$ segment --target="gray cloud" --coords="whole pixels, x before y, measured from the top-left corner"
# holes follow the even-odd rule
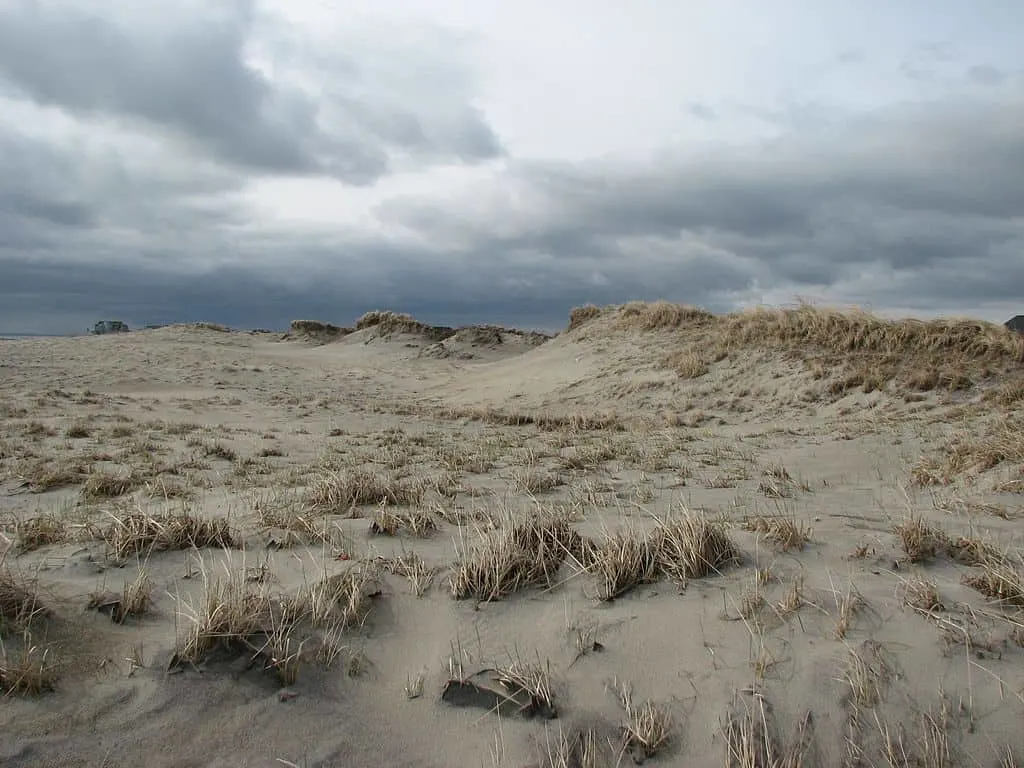
[[[0,81],[8,104],[25,106],[22,128],[0,108],[0,331],[80,331],[101,318],[121,318],[134,325],[203,319],[245,327],[281,327],[301,316],[346,323],[366,310],[385,305],[438,323],[495,322],[547,328],[563,326],[570,305],[659,298],[698,303],[720,312],[767,295],[783,301],[805,294],[846,302],[934,311],[979,312],[1021,301],[1024,285],[1024,81],[976,73],[964,95],[850,115],[815,104],[780,103],[762,111],[777,137],[759,146],[701,148],[640,161],[600,160],[573,163],[506,158],[471,188],[384,195],[369,226],[317,228],[264,222],[242,202],[249,181],[268,174],[330,175],[350,184],[370,183],[393,167],[475,163],[503,155],[501,143],[473,104],[474,85],[447,34],[427,28],[338,40],[340,54],[312,46],[254,14],[248,2],[194,8],[153,22],[127,2],[117,21],[90,19],[74,5],[17,2],[0,9]],[[254,38],[283,66],[272,79],[251,63]]]
[[[979,84],[991,86],[996,86],[1002,84],[1006,79],[1006,74],[1000,70],[989,65],[975,65],[968,68],[966,73],[968,78],[972,81]]]
[[[487,221],[502,216],[497,207],[475,222],[419,199],[391,200],[382,206],[381,215],[420,230],[451,245],[467,242],[482,252],[507,254],[549,249],[564,263],[583,256],[614,272],[632,270],[647,296],[671,291],[701,301],[752,287],[828,288],[881,264],[899,280],[875,284],[873,304],[885,299],[900,305],[975,307],[990,302],[1021,300],[1024,223],[1024,134],[1014,128],[1024,123],[1024,93],[1008,89],[999,99],[955,99],[942,103],[897,106],[855,119],[843,115],[821,128],[799,122],[786,136],[760,148],[721,150],[712,156],[669,159],[643,168],[595,163],[570,165],[521,163],[505,182],[531,204],[511,218],[519,227],[499,226],[500,236],[487,236]],[[731,258],[727,280],[706,281],[709,263]],[[646,254],[623,244],[638,237],[646,238]]]
[[[469,94],[457,92],[414,111],[405,107],[407,93],[395,93],[355,57],[333,54],[310,61],[299,46],[288,46],[287,29],[279,19],[259,21],[251,0],[207,5],[161,6],[160,14],[142,13],[126,4],[107,4],[107,17],[73,3],[40,3],[29,0],[14,0],[0,8],[0,78],[41,105],[57,107],[87,117],[105,116],[155,127],[211,154],[214,158],[253,171],[275,174],[328,174],[351,183],[368,183],[388,172],[393,148],[428,159],[481,160],[501,155],[499,139],[468,102]],[[285,79],[272,80],[248,60],[247,46],[256,25],[265,35],[278,66],[330,65],[331,69],[318,74],[328,85],[320,95]],[[450,80],[431,84],[440,89],[461,84]]]

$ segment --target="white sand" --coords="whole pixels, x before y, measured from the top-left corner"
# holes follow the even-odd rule
[[[603,318],[535,348],[517,340],[469,358],[419,356],[429,342],[411,335],[382,340],[370,329],[320,346],[274,336],[178,327],[105,337],[0,341],[0,471],[0,528],[9,543],[5,566],[17,575],[38,578],[40,596],[54,611],[34,637],[60,664],[56,690],[36,697],[12,695],[0,701],[0,764],[7,766],[540,766],[562,733],[588,726],[615,742],[625,715],[610,683],[629,683],[637,704],[650,700],[672,712],[671,740],[652,765],[726,765],[724,728],[730,711],[751,709],[787,748],[806,721],[806,766],[866,765],[998,765],[1010,747],[1024,757],[1024,648],[1015,642],[1016,616],[961,581],[976,570],[941,555],[928,564],[910,565],[892,529],[914,512],[954,535],[980,535],[1009,550],[1019,545],[1020,494],[1007,493],[1023,468],[1011,461],[932,489],[913,485],[910,471],[922,456],[934,455],[951,432],[985,418],[986,408],[963,409],[979,395],[926,394],[919,402],[858,390],[835,402],[803,396],[820,385],[801,366],[767,350],[730,357],[696,380],[681,380],[658,364],[679,333],[615,331]],[[454,501],[429,491],[421,506],[472,511],[564,506],[586,535],[625,525],[649,529],[652,516],[686,507],[723,522],[743,553],[743,564],[680,589],[666,581],[643,585],[611,603],[596,600],[594,578],[565,566],[556,585],[481,604],[453,599],[447,581],[460,535],[472,539],[474,529],[443,522],[430,538],[369,536],[373,504],[358,518],[330,517],[347,542],[267,551],[265,542],[285,532],[259,530],[256,505],[299,503],[326,455],[335,467],[364,466],[402,478],[445,478],[461,487]],[[306,663],[285,697],[275,676],[221,664],[167,675],[167,664],[189,624],[185,607],[203,594],[198,561],[213,573],[265,566],[264,590],[293,593],[325,570],[339,573],[365,557],[389,557],[410,549],[441,570],[427,594],[417,599],[405,578],[386,574],[365,625],[346,634],[347,654],[329,669]],[[146,563],[154,585],[152,611],[119,625],[85,606],[95,590],[119,590],[138,568],[109,565],[97,532],[135,506],[150,513],[188,508],[207,516],[229,516],[246,549],[155,552]],[[506,717],[440,702],[454,651],[467,675],[518,657],[550,666],[558,719]],[[35,493],[25,483],[41,465],[75,461],[99,471],[134,472],[150,484],[166,469],[164,484],[192,489],[193,499],[161,501],[143,487],[122,498],[88,501],[78,485]],[[526,413],[612,415],[626,428],[583,430],[500,425],[464,418],[483,407]],[[782,513],[813,529],[803,550],[784,551],[739,524],[752,516]],[[69,541],[18,554],[17,521],[51,512],[70,520]],[[905,584],[917,575],[934,582],[943,607],[924,613],[904,604]],[[556,473],[562,484],[532,499],[519,485],[528,471]],[[852,700],[850,659],[868,687],[876,680],[878,699]],[[567,470],[559,460],[601,448],[610,457]],[[800,581],[805,603],[792,613],[778,606]],[[212,442],[234,450],[234,462],[204,455]],[[928,746],[937,732],[949,741],[947,761]],[[843,637],[837,631],[845,600],[856,605]],[[581,633],[603,649],[578,655],[576,640]],[[492,463],[476,474],[458,463],[474,457]],[[422,674],[423,695],[409,699],[403,689]],[[63,431],[84,424],[89,436],[69,440]],[[765,475],[773,466],[787,469],[789,483]],[[51,427],[53,434],[31,434],[33,421]],[[892,745],[890,760],[881,748],[886,730]]]

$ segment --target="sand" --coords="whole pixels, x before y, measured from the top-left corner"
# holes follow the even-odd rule
[[[1023,388],[1010,338],[981,323],[968,333],[989,343],[902,358],[868,348],[854,356],[774,336],[722,339],[725,320],[662,317],[656,307],[609,310],[548,341],[507,333],[500,345],[472,332],[440,342],[426,334],[368,327],[326,340],[183,325],[112,336],[0,341],[0,585],[25,587],[45,611],[3,619],[0,763],[5,766],[524,766],[653,764],[671,766],[997,766],[1024,759],[1024,576],[1019,556],[1024,471]],[[482,542],[507,545],[515,523],[580,534],[527,552],[516,568],[554,562],[551,572],[495,600],[453,596],[453,580],[482,578],[460,567]],[[682,520],[734,543],[736,555],[683,582],[671,577],[659,532]],[[132,551],[116,527],[186,513],[191,521],[224,520],[230,543]],[[257,605],[246,641],[216,637],[186,657],[205,607],[220,594],[224,606]],[[610,600],[599,575],[615,565],[606,539],[617,536],[652,554],[646,577]],[[356,580],[319,623],[309,613],[286,634],[285,608],[340,573]],[[137,611],[112,621],[136,581]],[[502,689],[502,671],[536,684]],[[879,386],[850,372],[882,370]]]

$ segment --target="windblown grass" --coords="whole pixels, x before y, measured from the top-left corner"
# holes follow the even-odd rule
[[[123,560],[134,555],[146,554],[156,551],[179,550],[194,548],[234,548],[238,546],[235,535],[227,519],[204,519],[186,512],[175,514],[149,514],[141,511],[112,517],[112,522],[102,533],[111,555],[116,560]]]
[[[346,630],[362,623],[370,609],[372,599],[379,593],[370,568],[354,566],[343,572],[324,576],[293,595],[272,596],[262,585],[253,585],[243,571],[232,571],[225,561],[223,575],[216,576],[202,568],[204,591],[199,601],[183,602],[181,611],[188,621],[187,630],[179,642],[172,665],[201,664],[220,654],[230,657],[248,656],[251,664],[262,663],[264,670],[274,672],[283,686],[294,683],[301,664],[311,656],[327,666],[344,651],[340,638]],[[316,647],[315,655],[306,651]]]

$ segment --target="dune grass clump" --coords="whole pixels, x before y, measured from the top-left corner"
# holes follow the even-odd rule
[[[923,456],[911,471],[911,478],[917,486],[948,485],[961,475],[976,475],[1007,463],[1024,463],[1024,417],[1015,413],[986,421],[967,430],[960,431],[945,443],[937,455]]]
[[[352,332],[353,329],[341,327],[332,324],[314,320],[293,320],[290,324],[290,331],[292,334],[316,337],[331,338],[342,336]]]
[[[649,700],[637,705],[633,698],[631,686],[620,684],[617,690],[618,697],[625,713],[625,720],[622,725],[623,749],[631,753],[633,762],[639,764],[663,751],[671,741],[674,725],[674,719],[669,708]]]
[[[604,531],[602,537],[596,544],[593,560],[588,569],[597,581],[597,595],[600,600],[607,601],[613,600],[639,586],[657,581],[661,574],[657,541],[652,535],[630,529],[621,529],[613,531]]]
[[[449,581],[453,597],[457,599],[472,598],[481,601],[497,600],[530,586],[548,586],[553,583],[561,566],[570,555],[582,554],[583,548],[582,540],[565,518],[555,515],[534,513],[519,521],[506,520],[490,531],[477,529],[478,540],[471,543],[462,540],[457,543],[458,559]]]
[[[57,666],[49,647],[35,642],[33,632],[39,621],[49,615],[49,610],[39,598],[37,584],[33,581],[16,577],[0,557],[0,695],[37,695],[53,690],[57,679]]]
[[[654,531],[644,532],[631,528],[603,532],[603,536],[595,545],[591,564],[587,569],[596,576],[599,600],[612,600],[643,584],[652,583],[665,576],[684,588],[689,580],[719,573],[723,569],[740,561],[740,552],[721,526],[710,522],[704,515],[686,512],[657,519]]]
[[[65,542],[68,537],[68,521],[55,513],[49,513],[31,517],[17,521],[15,526],[16,550],[20,555],[46,546]]]
[[[787,748],[781,745],[775,733],[774,722],[770,706],[761,692],[753,692],[753,700],[750,704],[734,702],[725,720],[724,731],[726,755],[725,768],[801,768],[812,745],[813,737],[813,719],[809,710],[798,723],[795,737]]]
[[[123,475],[104,472],[93,472],[88,475],[81,489],[82,497],[87,500],[95,501],[120,497],[130,493],[138,487],[139,481],[133,474]]]
[[[573,308],[570,312],[567,330],[571,331],[584,325],[602,314],[602,309],[596,305],[590,304]]]
[[[112,522],[101,534],[114,560],[123,560],[131,556],[158,551],[181,550],[195,548],[238,548],[236,536],[227,519],[204,519],[187,512],[172,514],[148,514],[141,511],[113,517]]]
[[[0,559],[0,638],[23,632],[30,628],[34,621],[49,614],[48,608],[40,601],[35,583],[15,576]]]
[[[26,632],[19,646],[14,647],[0,642],[0,695],[40,695],[54,690],[56,686],[57,670],[50,648],[32,643],[31,634]]]
[[[971,587],[1002,606],[1018,608],[1024,607],[1024,576],[1019,569],[1009,562],[1003,562],[988,560],[979,564],[980,572],[966,575],[962,579],[964,584]]]
[[[427,490],[427,484],[421,480],[400,480],[363,469],[319,475],[306,493],[306,505],[310,510],[323,514],[349,514],[358,506],[383,503],[400,506],[418,505],[422,502]]]
[[[708,361],[701,355],[693,350],[686,349],[672,352],[665,356],[663,363],[667,367],[675,371],[679,378],[684,380],[697,379],[707,374],[710,369]]]
[[[906,521],[895,527],[894,532],[899,538],[902,547],[911,563],[919,563],[926,562],[934,558],[947,545],[949,538],[945,532],[930,525],[920,516],[910,516]]]
[[[53,463],[43,461],[25,462],[12,473],[23,482],[31,493],[42,493],[82,483],[88,476],[86,467],[81,462],[66,460]]]
[[[654,532],[660,569],[667,576],[683,586],[690,579],[700,578],[720,573],[722,569],[738,563],[741,559],[739,550],[726,533],[723,527],[708,520],[704,515],[687,512],[681,515],[659,518]]]
[[[437,523],[434,517],[427,511],[419,508],[408,510],[395,509],[384,503],[379,505],[376,515],[370,526],[371,533],[388,536],[396,536],[403,532],[422,538],[430,536],[437,530]]]
[[[748,518],[740,524],[743,529],[752,532],[763,534],[765,539],[775,544],[779,551],[802,550],[811,537],[812,531],[810,527],[798,521],[794,517],[781,516],[756,516]]]
[[[215,577],[203,568],[204,593],[198,601],[182,602],[182,612],[189,622],[186,632],[180,639],[171,666],[199,665],[219,656],[250,658],[250,666],[261,662],[264,671],[274,672],[282,686],[294,684],[303,661],[311,656],[307,649],[317,648],[314,658],[328,666],[344,649],[341,643],[342,633],[363,621],[369,611],[372,598],[379,594],[369,569],[353,568],[338,574],[326,575],[292,595],[271,596],[262,584],[253,584],[243,570],[233,572],[225,562],[224,575]]]
[[[631,302],[619,307],[616,323],[619,327],[649,331],[663,329],[673,329],[685,326],[705,325],[714,321],[716,317],[709,311],[700,307],[676,304],[665,301]]]
[[[113,622],[119,624],[124,624],[129,617],[141,616],[149,613],[152,602],[152,582],[148,571],[144,568],[139,568],[137,575],[133,580],[126,580],[120,593],[104,592],[98,592],[92,595],[87,605],[89,609],[95,610],[108,614]]]
[[[626,428],[622,421],[615,413],[595,412],[558,413],[542,412],[511,411],[488,407],[471,407],[467,408],[446,408],[439,411],[438,416],[449,420],[464,419],[505,426],[524,426],[531,425],[545,431],[559,431],[580,432],[604,430],[622,431]]]

